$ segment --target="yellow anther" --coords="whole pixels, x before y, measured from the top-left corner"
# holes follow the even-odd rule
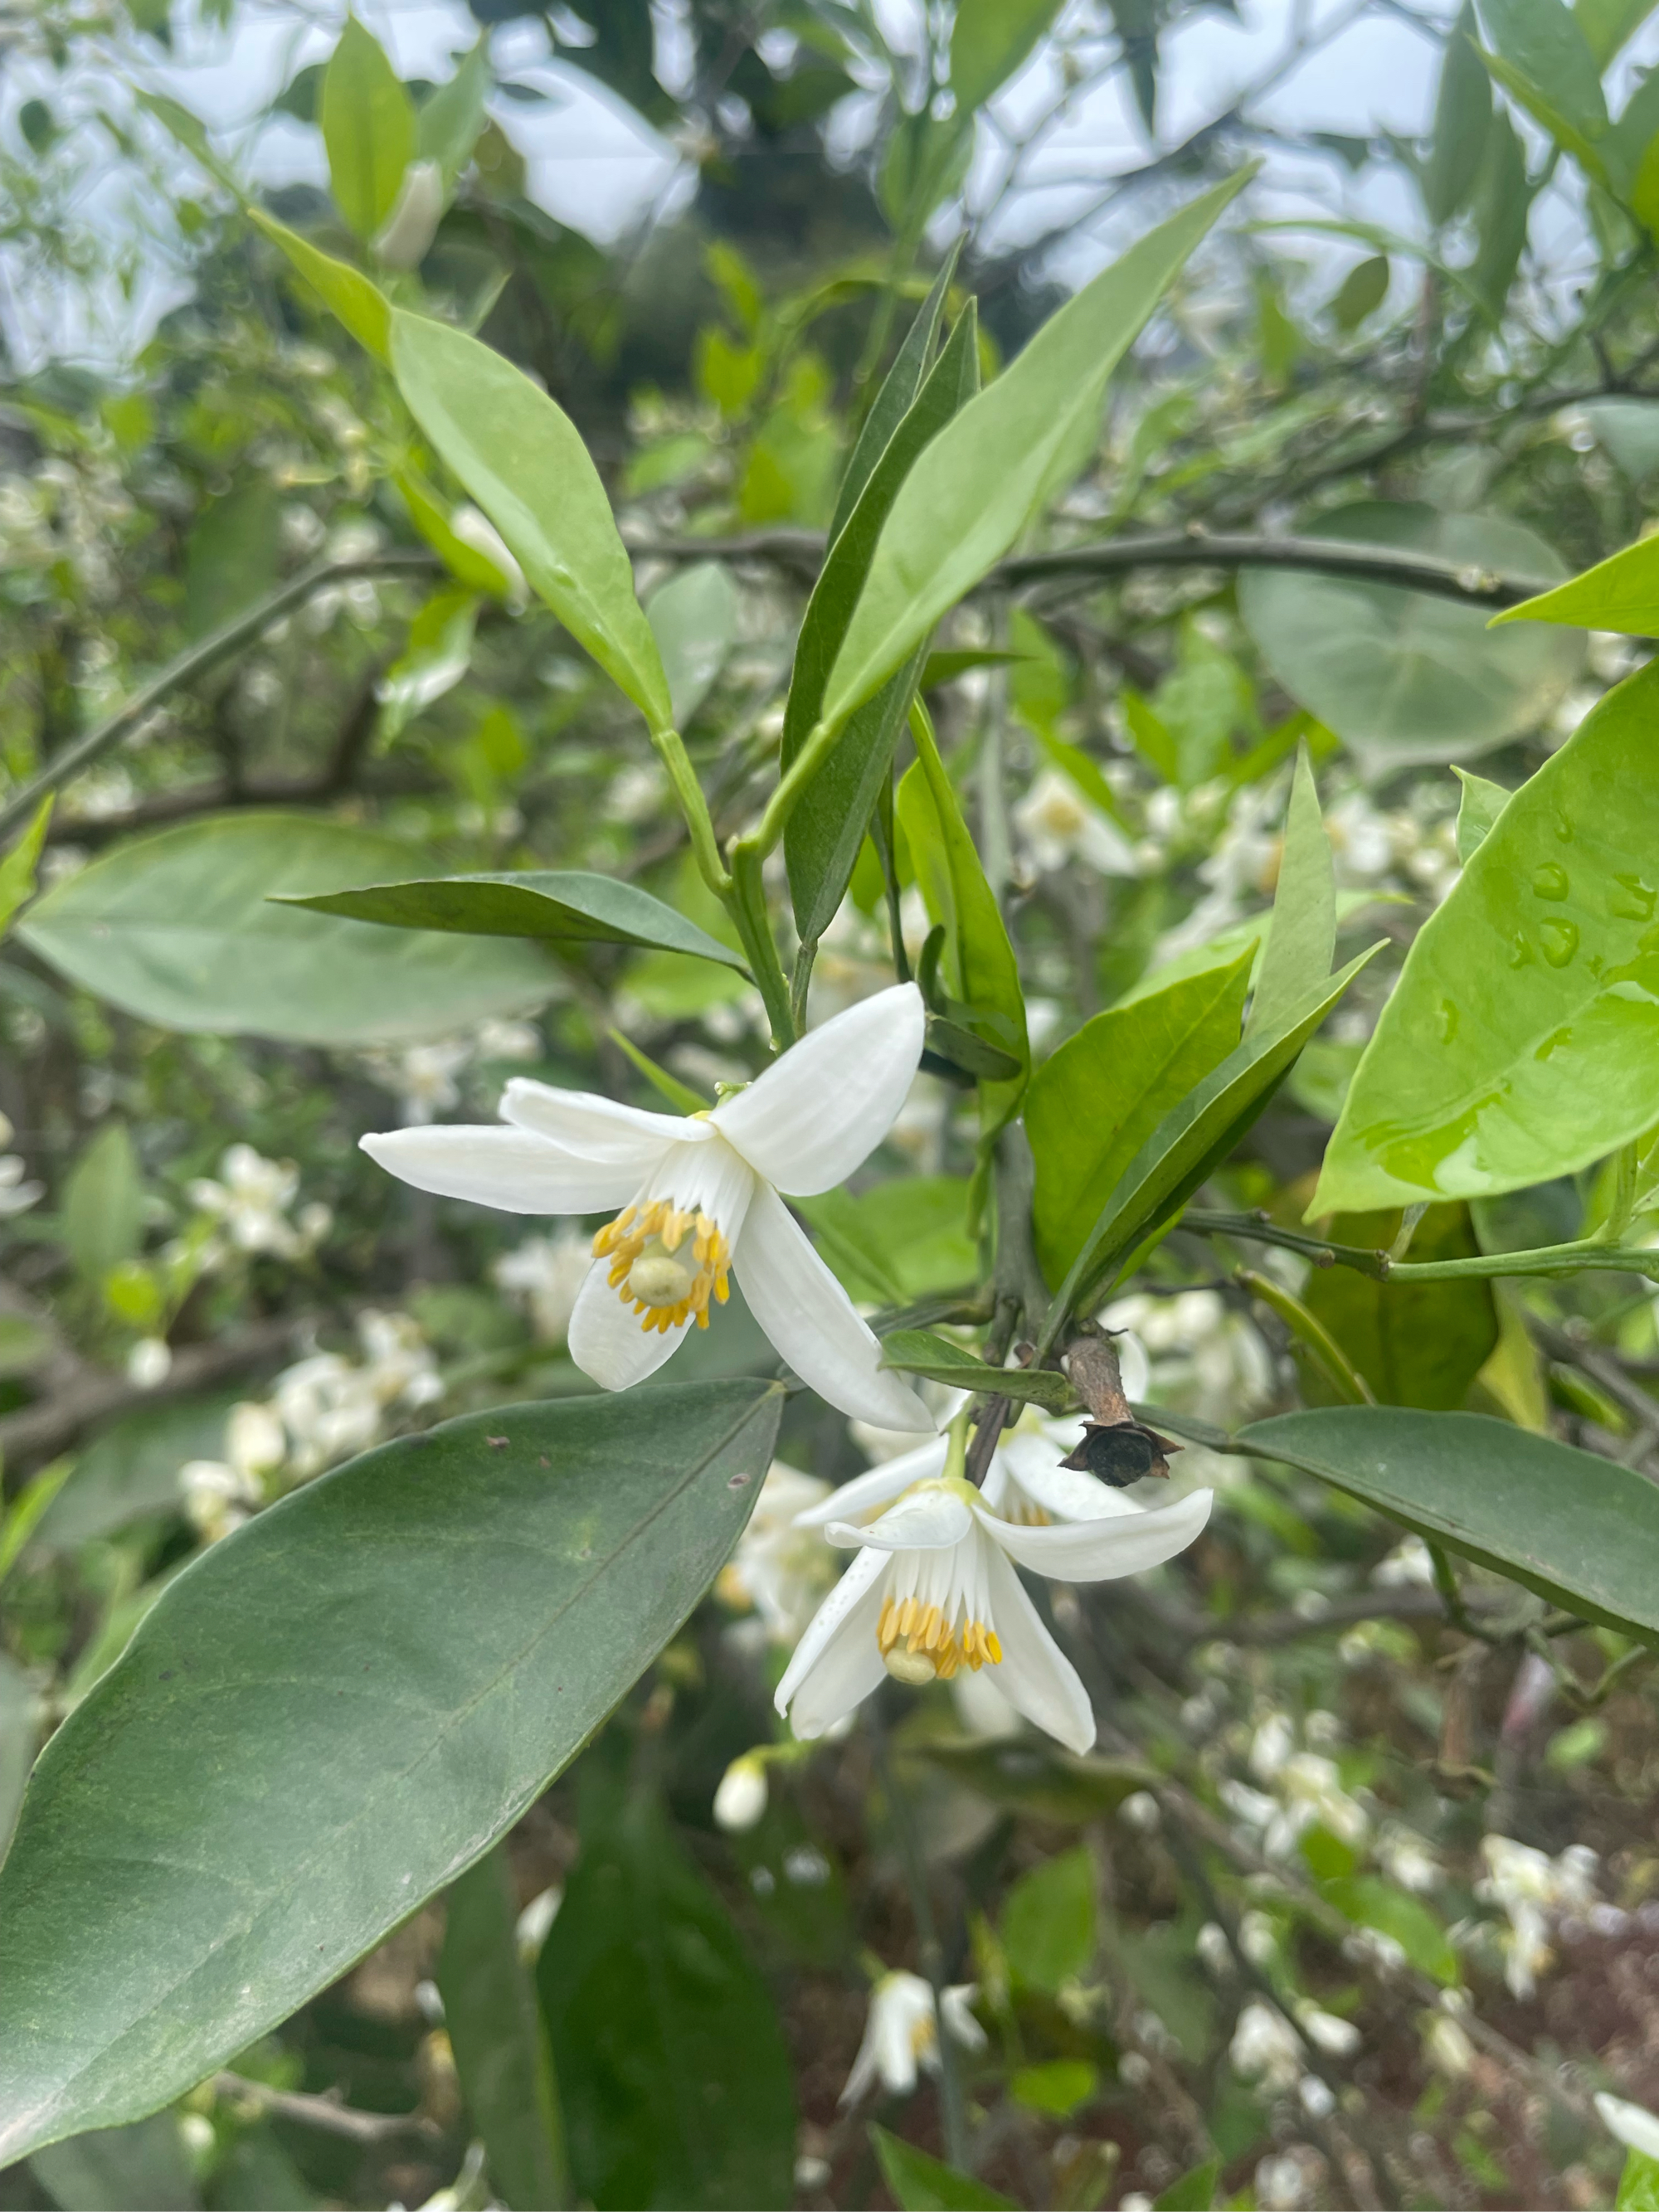
[[[699,1328],[708,1328],[709,1301],[727,1302],[731,1251],[717,1222],[701,1212],[688,1211],[665,1199],[630,1206],[595,1235],[592,1248],[595,1256],[610,1259],[607,1282],[635,1312],[645,1332],[665,1333],[694,1319]],[[679,1249],[691,1238],[690,1259]]]

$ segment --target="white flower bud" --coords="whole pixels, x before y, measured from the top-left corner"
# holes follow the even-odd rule
[[[411,163],[405,170],[397,202],[374,243],[374,252],[385,266],[399,271],[417,268],[430,246],[445,204],[442,174],[435,161],[421,161]]]
[[[729,1832],[743,1832],[754,1827],[764,1814],[768,1802],[768,1785],[763,1761],[751,1752],[730,1763],[715,1791],[713,1808],[716,1824]]]
[[[487,561],[499,573],[504,595],[511,601],[522,602],[528,599],[528,587],[520,565],[495,527],[479,509],[465,502],[458,505],[451,514],[449,525],[453,536]]]
[[[137,1389],[148,1390],[158,1387],[166,1378],[171,1369],[173,1356],[169,1346],[160,1337],[147,1337],[132,1345],[127,1357],[126,1370],[128,1379]]]

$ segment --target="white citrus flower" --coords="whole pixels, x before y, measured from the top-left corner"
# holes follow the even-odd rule
[[[1096,807],[1068,775],[1054,769],[1046,769],[1038,775],[1026,796],[1011,811],[1012,818],[1036,868],[1043,874],[1064,868],[1079,860],[1104,876],[1133,877],[1139,872],[1132,846],[1111,821]]]
[[[734,1271],[755,1317],[782,1358],[820,1395],[848,1413],[893,1428],[932,1429],[933,1421],[914,1391],[880,1366],[880,1346],[783,1203],[783,1195],[814,1195],[841,1183],[880,1142],[898,1111],[921,1059],[926,1018],[919,990],[907,983],[860,1002],[805,1038],[751,1085],[710,1111],[678,1118],[518,1078],[508,1083],[501,1109],[507,1127],[409,1128],[360,1140],[373,1158],[418,1188],[521,1213],[555,1215],[623,1209],[593,1240],[596,1258],[577,1300],[569,1328],[570,1357],[603,1389],[623,1389],[643,1380],[667,1359],[690,1326],[708,1327],[710,1304],[724,1302]]]
[[[799,1638],[837,1572],[839,1564],[802,1517],[830,1495],[830,1485],[775,1460],[769,1468],[751,1518],[715,1586],[718,1595],[735,1611],[752,1609],[772,1637],[791,1647]]]
[[[1096,1723],[1087,1692],[1039,1618],[1011,1562],[1070,1583],[1115,1579],[1159,1564],[1193,1541],[1207,1520],[1212,1493],[1197,1491],[1172,1505],[1148,1511],[1116,1498],[1115,1508],[1086,1522],[1034,1527],[1004,1519],[989,1510],[981,1493],[959,1477],[923,1478],[868,1528],[839,1518],[823,1528],[829,1541],[860,1553],[810,1624],[776,1691],[775,1703],[801,1739],[817,1738],[878,1686],[884,1672],[915,1685],[992,1664],[998,1686],[1027,1719],[1079,1753],[1095,1741]],[[846,1487],[841,1497],[893,1474],[890,1464]]]
[[[907,2095],[916,2087],[919,2065],[936,2073],[939,2069],[939,2014],[953,2040],[973,2051],[985,2047],[985,2033],[969,2008],[978,1989],[975,1983],[945,1988],[936,2012],[933,1988],[920,1976],[900,1970],[883,1976],[872,1987],[863,2039],[839,2101],[843,2108],[857,2102],[878,2078],[890,2094]]]

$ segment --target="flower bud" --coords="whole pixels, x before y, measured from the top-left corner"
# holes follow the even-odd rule
[[[763,1817],[768,1804],[768,1786],[763,1760],[752,1753],[740,1756],[728,1765],[714,1794],[713,1809],[716,1824],[729,1832],[743,1832],[754,1827]]]
[[[396,204],[374,241],[374,252],[386,268],[408,271],[418,266],[430,247],[445,202],[441,171],[434,161],[418,161],[406,167]]]

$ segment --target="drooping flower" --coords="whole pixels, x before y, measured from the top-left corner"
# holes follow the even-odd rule
[[[988,2039],[970,2009],[978,1984],[955,1984],[942,1990],[937,2008],[933,1987],[918,1974],[896,1970],[880,1978],[872,1990],[864,2037],[839,2101],[843,2108],[855,2104],[878,2079],[889,2094],[908,2095],[916,2087],[919,2067],[938,2072],[939,2021],[953,2040],[970,2050],[982,2049]]]
[[[868,1527],[836,1518],[823,1527],[829,1541],[860,1553],[810,1624],[776,1691],[775,1702],[802,1740],[817,1737],[878,1686],[884,1672],[915,1686],[993,1665],[998,1686],[1026,1718],[1079,1753],[1095,1741],[1096,1721],[1087,1692],[1046,1629],[1012,1562],[1066,1582],[1116,1579],[1159,1564],[1193,1541],[1207,1520],[1212,1493],[1197,1491],[1171,1505],[1150,1510],[1116,1499],[1118,1510],[1086,1521],[1032,1527],[1000,1517],[972,1485],[957,1476],[924,1477]],[[861,1491],[900,1463],[891,1462],[836,1494]]]
[[[862,1001],[809,1036],[746,1088],[709,1111],[678,1118],[518,1078],[509,1082],[501,1107],[506,1127],[410,1128],[361,1139],[373,1158],[416,1188],[517,1212],[549,1215],[621,1210],[594,1239],[595,1261],[577,1300],[568,1332],[571,1358],[601,1389],[625,1389],[662,1365],[690,1326],[708,1327],[711,1305],[725,1302],[734,1272],[755,1316],[782,1358],[823,1398],[849,1413],[895,1428],[932,1429],[933,1420],[914,1392],[880,1366],[880,1346],[783,1203],[783,1195],[815,1195],[841,1182],[880,1141],[898,1111],[921,1059],[926,1018],[920,991],[907,983]]]

